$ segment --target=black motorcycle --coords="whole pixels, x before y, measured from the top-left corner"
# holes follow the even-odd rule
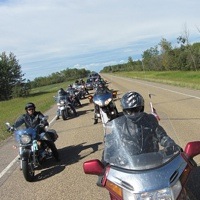
[[[45,127],[46,122],[48,118],[46,115],[41,122],[37,127],[33,128],[20,128],[16,129],[11,126],[7,121],[6,125],[9,131],[13,131],[16,140],[19,145],[19,151],[20,169],[22,170],[24,177],[26,181],[30,182],[34,180],[35,170],[38,166],[42,165],[43,161],[52,157],[52,153],[50,149],[44,141],[48,141],[55,142],[58,137],[58,136],[55,130],[51,129],[52,130],[47,130],[47,127]]]

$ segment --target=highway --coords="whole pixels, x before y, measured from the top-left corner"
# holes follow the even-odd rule
[[[36,171],[36,177],[33,183],[26,182],[20,169],[17,157],[18,151],[12,147],[15,144],[13,136],[0,145],[0,194],[1,200],[20,200],[24,199],[29,200],[37,199],[48,200],[54,199],[59,200],[103,200],[109,200],[108,192],[104,189],[96,186],[97,177],[93,175],[85,175],[83,171],[83,162],[96,158],[101,159],[103,147],[103,127],[101,122],[95,125],[93,124],[94,106],[90,104],[88,99],[81,100],[83,107],[77,109],[79,116],[75,118],[64,121],[60,119],[56,121],[55,118],[57,106],[55,105],[49,110],[45,114],[49,115],[50,127],[56,130],[59,136],[56,142],[61,158],[61,162],[57,163],[53,160],[49,160],[43,168]],[[121,112],[120,101],[121,96],[126,92],[130,90],[136,91],[142,94],[145,100],[145,111],[149,112],[149,103],[151,100],[158,113],[164,113],[170,120],[171,126],[174,130],[169,129],[169,135],[178,142],[183,149],[187,142],[196,140],[200,140],[200,91],[144,81],[119,77],[103,74],[103,78],[110,82],[108,88],[118,90],[118,97],[115,102],[119,112]],[[200,180],[200,175],[193,177],[194,181]],[[195,160],[200,164],[200,156],[197,156]],[[152,94],[152,99],[149,98],[149,94]],[[164,123],[161,118],[160,124]],[[195,189],[198,186],[194,185]]]

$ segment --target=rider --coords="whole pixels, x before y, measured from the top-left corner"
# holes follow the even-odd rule
[[[85,92],[88,94],[89,94],[89,92],[87,88],[85,86],[85,81],[82,79],[79,80],[80,85],[83,85],[84,87]]]
[[[94,96],[95,95],[102,94],[104,93],[111,92],[108,88],[104,83],[100,81],[101,82],[98,82],[96,86],[97,86],[96,89]],[[101,113],[100,112],[99,107],[98,105],[94,103],[94,124],[97,124],[98,122],[98,118],[97,114]]]
[[[69,97],[69,93],[67,92],[62,88],[61,87],[58,91],[58,99],[57,99],[59,102],[60,98],[61,98],[65,97],[69,103],[68,105],[70,106],[73,111],[75,116],[78,116],[76,110],[73,105],[72,106],[71,99]],[[57,115],[56,120],[58,120],[60,115],[60,109],[57,110]]]
[[[158,121],[154,115],[144,112],[144,100],[142,96],[138,93],[133,91],[128,91],[121,99],[121,104],[123,111],[124,115],[117,120],[124,122],[122,127],[117,127],[121,129],[125,135],[125,138],[123,138],[124,143],[127,144],[127,148],[132,148],[133,155],[138,154],[144,153],[155,152],[159,150],[159,144],[166,149],[177,148],[178,146],[167,134],[165,130],[159,125]],[[144,145],[140,145],[140,143]]]
[[[116,129],[114,130],[124,134],[120,134],[120,140],[123,145],[124,149],[130,152],[134,155],[159,151],[159,144],[165,148],[166,152],[175,151],[181,148],[169,137],[164,129],[159,125],[158,121],[154,115],[144,112],[144,100],[141,94],[133,91],[128,91],[130,92],[125,93],[121,99],[121,104],[124,115],[112,120],[116,127]],[[110,152],[109,155],[103,155],[102,161],[106,166],[106,162],[103,157],[111,157],[113,152],[113,148],[116,148],[117,142],[116,138],[112,138],[112,133],[105,136],[105,144],[107,147],[107,151],[106,153]],[[101,176],[98,178],[97,185],[101,187],[101,181],[102,177]],[[123,159],[123,152],[120,153]],[[111,137],[110,140],[106,137]],[[118,149],[120,150],[120,146]]]
[[[77,95],[75,94],[76,90],[77,89],[73,88],[71,84],[68,86],[67,93],[72,96],[73,96],[75,100],[80,107],[82,107],[82,105]],[[77,81],[76,80],[76,82],[77,82]]]
[[[16,121],[13,126],[13,128],[17,128],[23,124],[25,124],[26,128],[36,128],[37,124],[38,126],[42,120],[44,116],[40,111],[35,111],[36,107],[34,103],[31,102],[26,104],[25,109],[26,113],[20,116]],[[60,161],[59,156],[59,154],[54,142],[53,139],[48,139],[50,140],[44,140],[44,141],[51,150],[53,155],[56,160],[56,161]],[[46,132],[50,138],[54,138],[55,136],[53,132]],[[50,123],[46,122],[45,126],[48,126],[49,124]]]

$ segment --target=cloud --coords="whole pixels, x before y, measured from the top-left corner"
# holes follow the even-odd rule
[[[93,68],[111,62],[118,62],[121,60],[126,60],[130,55],[134,58],[138,58],[144,50],[155,45],[163,38],[165,38],[170,41],[175,39],[182,34],[185,23],[190,33],[191,40],[195,41],[199,40],[199,33],[197,29],[200,25],[199,19],[200,17],[199,11],[200,3],[198,0],[170,0],[166,1],[154,0],[149,1],[139,0],[83,0],[22,0],[0,1],[0,11],[1,15],[0,28],[0,52],[12,52],[16,55],[19,62],[22,67],[22,71],[26,73],[27,77],[32,79],[39,74],[44,75],[61,70],[68,67],[74,67],[78,62],[80,66],[87,66]]]

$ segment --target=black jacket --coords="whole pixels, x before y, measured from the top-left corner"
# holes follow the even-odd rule
[[[17,128],[23,124],[25,124],[26,128],[30,128],[28,127],[34,128],[39,124],[40,124],[41,121],[44,116],[40,111],[35,111],[33,115],[31,115],[27,114],[27,113],[20,116],[17,120],[13,126],[16,128]],[[48,125],[49,125],[47,121],[45,125],[45,126]]]
[[[119,132],[120,138],[120,144],[122,144],[124,148],[132,152],[132,155],[136,155],[140,154],[145,153],[155,152],[159,150],[159,144],[164,147],[167,147],[172,145],[176,145],[174,141],[169,137],[165,131],[158,123],[157,119],[152,114],[148,114],[144,112],[142,112],[140,117],[136,118],[130,118],[124,115],[124,116],[117,118],[113,120],[116,126],[117,131]],[[117,142],[118,141],[113,141],[116,146]]]

